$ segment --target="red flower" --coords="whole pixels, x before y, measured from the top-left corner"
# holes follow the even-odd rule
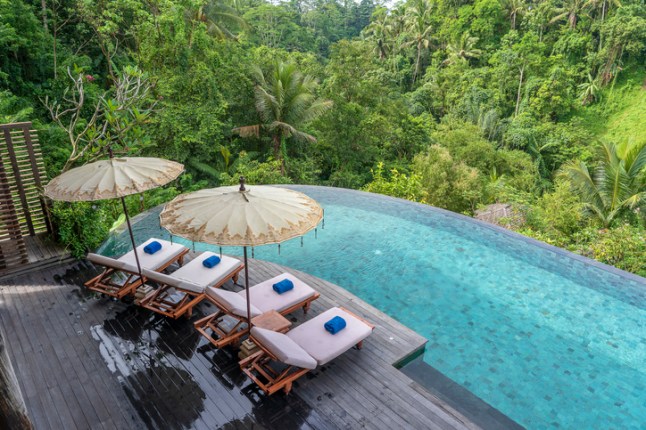
[[[93,76],[88,74],[88,75],[85,76],[87,81],[90,82],[94,82],[94,80],[95,80]]]

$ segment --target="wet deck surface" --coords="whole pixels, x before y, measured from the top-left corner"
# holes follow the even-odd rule
[[[255,429],[416,428],[464,429],[476,427],[391,365],[424,345],[425,339],[339,287],[297,271],[289,270],[321,292],[321,298],[314,302],[308,317],[316,315],[332,306],[343,306],[377,325],[361,351],[354,349],[297,381],[291,394],[267,396],[246,378],[238,368],[237,351],[227,348],[216,350],[194,330],[192,322],[214,310],[204,302],[195,310],[191,319],[170,320],[134,305],[99,297],[83,288],[82,283],[97,271],[87,263],[74,263],[29,274],[0,282],[0,320],[5,330],[10,353],[30,415],[37,429],[194,428]],[[258,260],[249,263],[250,285],[282,273],[285,268]],[[301,310],[290,316],[295,325],[305,320]],[[236,290],[240,288],[229,283],[224,288]]]

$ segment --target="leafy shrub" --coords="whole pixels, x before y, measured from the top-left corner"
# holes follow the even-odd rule
[[[420,176],[414,173],[409,176],[400,172],[396,169],[392,169],[390,173],[390,178],[386,178],[383,171],[384,163],[380,162],[375,170],[371,170],[374,180],[366,185],[362,190],[406,199],[419,202],[424,202],[425,198],[425,193],[422,187]]]
[[[593,239],[587,244],[578,246],[576,251],[599,261],[642,276],[646,276],[646,229],[640,227],[636,227],[626,224],[615,228],[599,230],[593,235]]]
[[[79,258],[83,257],[87,252],[96,248],[104,241],[108,234],[113,219],[108,219],[102,204],[86,202],[76,202],[72,203],[64,202],[54,202],[51,213],[57,230],[57,236],[59,240],[70,252],[74,257]]]
[[[424,194],[426,203],[457,212],[473,212],[484,196],[484,178],[477,169],[469,166],[461,161],[454,160],[448,150],[438,145],[432,145],[426,154],[420,154],[415,157],[413,164],[413,171],[419,176]]]

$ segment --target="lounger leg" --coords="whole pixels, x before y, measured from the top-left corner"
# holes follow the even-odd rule
[[[362,349],[363,345],[363,340],[361,341],[360,342],[356,344],[357,349],[360,349],[358,350]]]
[[[303,311],[306,315],[309,310],[311,305],[311,302],[307,302],[303,307]]]
[[[290,392],[292,388],[292,382],[288,382],[284,387],[284,391],[285,395],[288,395]]]

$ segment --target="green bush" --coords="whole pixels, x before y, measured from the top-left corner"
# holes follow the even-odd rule
[[[77,202],[73,203],[63,202],[54,202],[51,212],[56,229],[58,239],[70,252],[74,257],[79,258],[83,257],[87,252],[96,248],[106,239],[110,227],[113,220],[108,217],[102,204],[89,202]]]
[[[383,194],[419,202],[425,202],[425,193],[422,187],[420,176],[414,173],[409,176],[401,173],[396,169],[392,169],[389,178],[385,177],[383,171],[384,163],[380,162],[372,172],[374,180],[361,189],[366,191]]]
[[[602,262],[642,276],[646,276],[646,229],[640,227],[636,227],[626,224],[615,228],[596,231],[596,234],[592,234],[592,240],[586,244],[579,245],[576,251],[582,254]]]

